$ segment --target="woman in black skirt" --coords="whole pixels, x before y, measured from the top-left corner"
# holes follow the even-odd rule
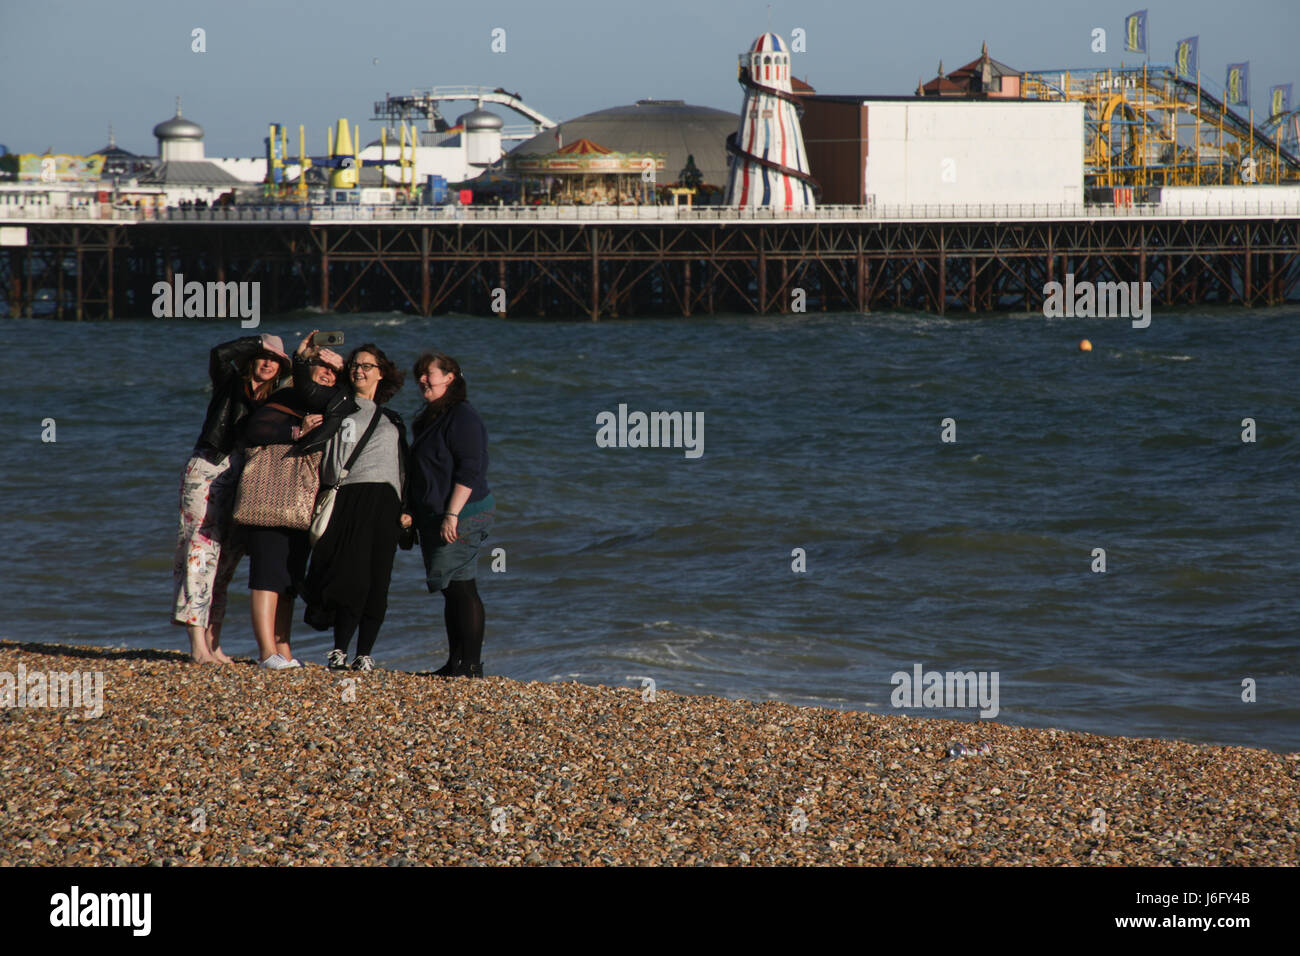
[[[319,350],[318,358],[345,374],[345,383],[330,389],[313,383],[307,361],[295,360],[294,378],[308,409],[324,413],[325,423],[299,445],[302,452],[325,448],[321,470],[322,490],[340,482],[330,523],[313,551],[303,590],[308,603],[306,622],[321,631],[333,627],[334,645],[326,660],[330,669],[343,669],[352,635],[357,635],[357,654],[351,665],[355,671],[373,670],[372,651],[385,615],[393,561],[402,530],[413,523],[403,506],[406,481],[407,440],[404,422],[397,413],[383,406],[400,390],[404,376],[377,346],[368,343],[352,351],[346,364],[330,349]],[[364,443],[354,462],[346,467],[359,443]]]

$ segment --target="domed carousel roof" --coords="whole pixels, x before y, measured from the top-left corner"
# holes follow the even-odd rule
[[[691,155],[707,184],[725,188],[727,171],[726,138],[738,128],[739,114],[688,104],[680,100],[641,100],[634,104],[597,111],[563,122],[555,129],[546,130],[515,148],[510,155],[555,153],[561,144],[556,138],[557,128],[565,145],[584,139],[617,152],[665,154],[664,182],[675,182]]]

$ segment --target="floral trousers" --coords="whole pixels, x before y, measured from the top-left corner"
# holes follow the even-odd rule
[[[244,551],[242,536],[232,518],[236,492],[243,462],[242,453],[236,452],[216,464],[197,454],[188,461],[181,483],[180,496],[180,513],[173,573],[175,594],[173,620],[175,624],[217,628],[222,622],[226,612],[227,590]]]

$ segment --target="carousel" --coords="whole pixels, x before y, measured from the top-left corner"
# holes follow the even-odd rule
[[[665,158],[658,154],[617,152],[583,138],[547,154],[535,154],[507,157],[510,172],[519,178],[525,202],[565,204],[648,204],[656,202],[656,189],[664,180]]]

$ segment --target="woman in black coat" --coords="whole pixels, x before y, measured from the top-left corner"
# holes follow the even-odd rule
[[[484,608],[475,583],[478,552],[493,523],[496,505],[487,481],[487,431],[481,418],[467,399],[467,388],[457,360],[441,352],[427,352],[418,359],[413,370],[427,403],[414,421],[410,471],[410,500],[424,557],[429,592],[444,594],[444,619],[448,636],[449,658],[436,673],[441,676],[483,677],[481,651],[484,633]]]

